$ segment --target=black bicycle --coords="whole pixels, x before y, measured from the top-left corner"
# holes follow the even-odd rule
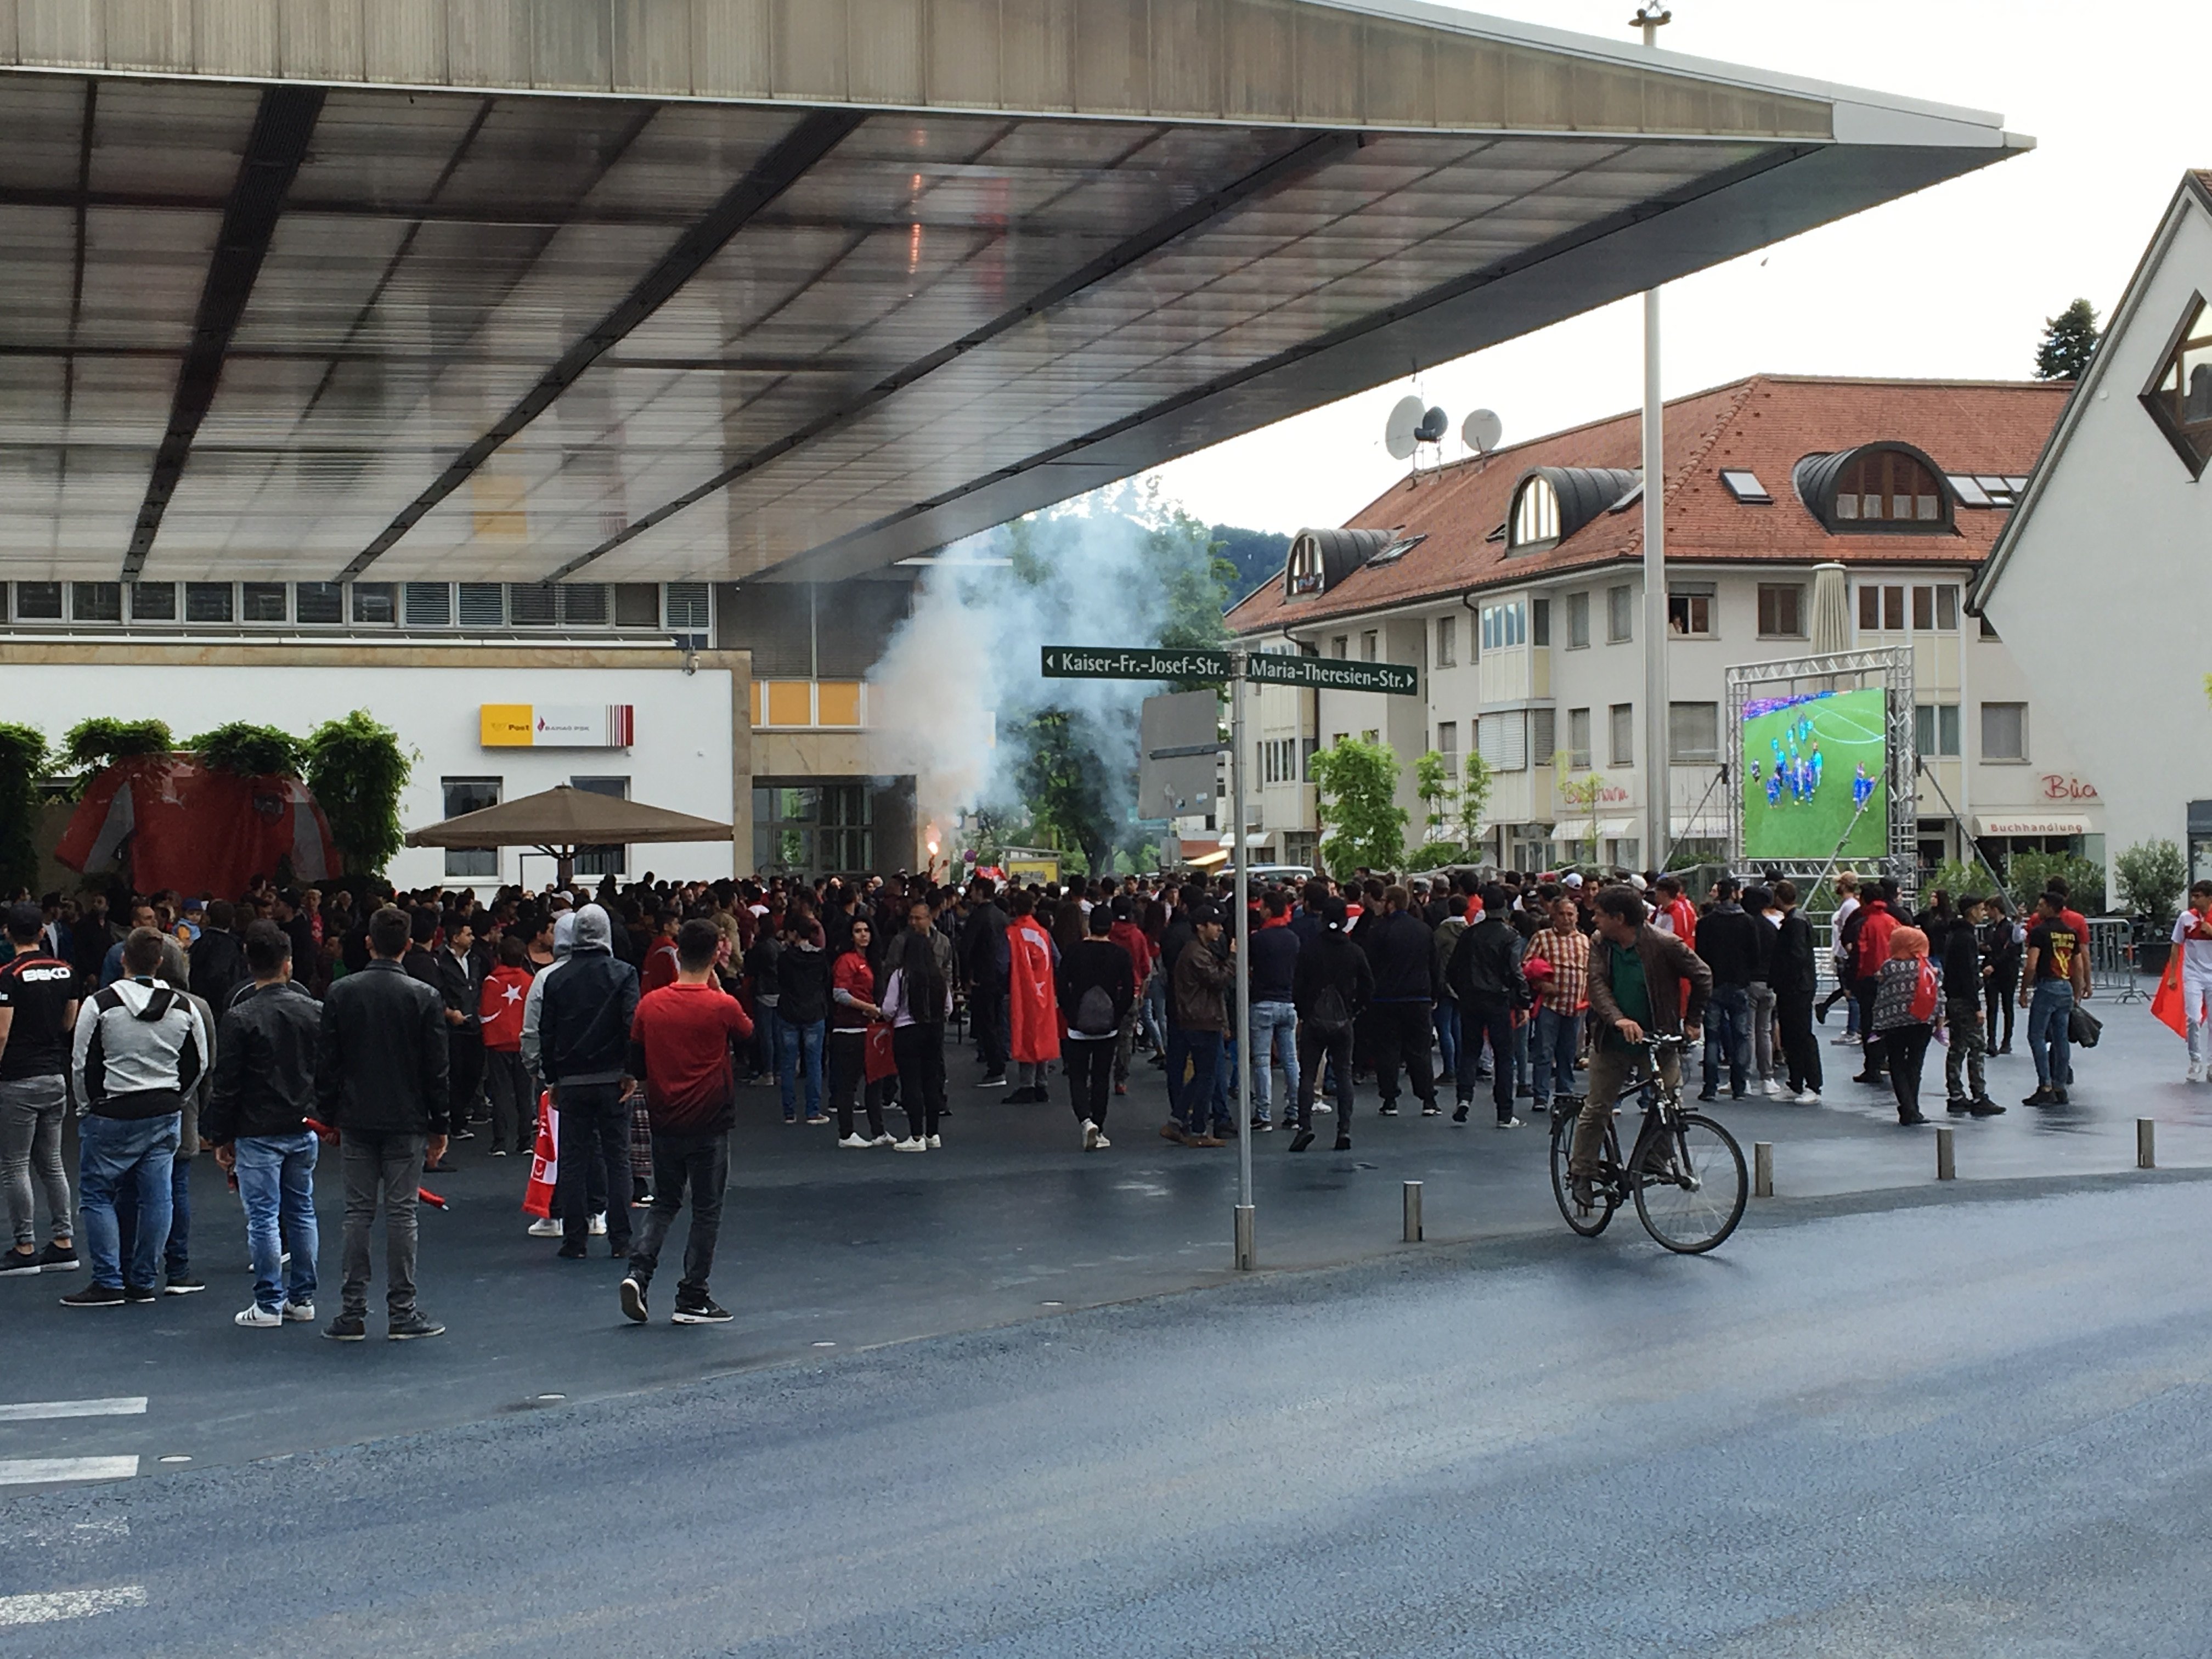
[[[1683,1109],[1680,1087],[1664,1083],[1657,1060],[1662,1048],[1681,1048],[1683,1037],[1654,1033],[1642,1044],[1643,1065],[1624,1085],[1623,1097],[1639,1088],[1645,1091],[1643,1122],[1629,1158],[1622,1159],[1613,1114],[1606,1122],[1599,1172],[1591,1181],[1588,1204],[1577,1200],[1569,1171],[1569,1158],[1577,1112],[1572,1106],[1554,1109],[1551,1146],[1552,1175],[1556,1200],[1570,1227],[1584,1237],[1603,1233],[1616,1209],[1632,1195],[1639,1218],[1652,1238],[1670,1250],[1691,1255],[1712,1249],[1730,1236],[1742,1217],[1748,1190],[1745,1159],[1733,1135],[1717,1121]]]

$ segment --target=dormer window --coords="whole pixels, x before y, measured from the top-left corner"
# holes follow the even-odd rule
[[[1880,443],[1840,453],[1808,456],[1796,465],[1795,479],[1802,503],[1833,533],[1944,533],[1952,530],[1953,495],[1932,460],[1917,450],[1904,444]]]
[[[2201,295],[2194,295],[2154,377],[2140,398],[2195,477],[2201,477],[2212,455],[2212,309]]]
[[[1288,594],[1292,597],[1316,594],[1323,591],[1325,578],[1321,548],[1312,538],[1301,536],[1294,540],[1289,557],[1286,579]]]
[[[1559,503],[1556,487],[1540,472],[1527,480],[1517,494],[1510,522],[1509,547],[1514,550],[1527,550],[1556,543],[1560,534]]]

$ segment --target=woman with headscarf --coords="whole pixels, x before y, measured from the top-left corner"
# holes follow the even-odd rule
[[[1937,978],[1929,960],[1929,936],[1917,927],[1899,926],[1889,934],[1888,956],[1876,977],[1871,1024],[1887,1062],[1901,1125],[1914,1126],[1927,1122],[1917,1104],[1923,1064],[1942,1010]]]

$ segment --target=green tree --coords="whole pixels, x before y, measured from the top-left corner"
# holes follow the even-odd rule
[[[170,753],[174,746],[170,727],[161,720],[124,720],[104,717],[92,717],[80,721],[64,734],[62,759],[71,767],[90,775],[123,759]]]
[[[32,831],[39,805],[39,786],[48,765],[48,747],[41,732],[21,724],[0,724],[0,899],[34,888],[37,880],[38,860]]]
[[[1346,736],[1312,757],[1310,770],[1316,783],[1322,824],[1331,831],[1322,842],[1322,859],[1340,877],[1358,868],[1391,870],[1401,865],[1405,854],[1404,833],[1410,814],[1395,801],[1401,767],[1393,750],[1387,744]]]
[[[321,724],[306,740],[306,782],[321,808],[348,874],[378,876],[404,842],[398,811],[399,796],[411,772],[412,758],[394,732],[374,720],[365,710],[355,710],[344,718]]]
[[[2171,927],[2187,883],[2187,869],[2181,850],[2172,841],[2163,839],[2138,843],[2125,849],[2113,861],[2113,874],[2122,899],[2133,912],[2148,916],[2155,928],[2162,930]]]
[[[1091,874],[1104,874],[1111,869],[1118,824],[1109,805],[1100,767],[1076,730],[1074,719],[1065,711],[1049,708],[1031,716],[1017,735],[1024,755],[1018,769],[1018,781],[1030,808],[1032,830],[1047,836],[1054,847],[1079,848]]]
[[[1988,897],[1997,890],[1997,884],[1984,865],[1978,859],[1969,862],[1947,859],[1939,865],[1929,884],[1931,890],[1942,890],[1957,901],[1971,897]]]
[[[2046,319],[2044,337],[2036,354],[2035,378],[2046,380],[2079,380],[2085,373],[2100,338],[2096,311],[2085,298],[2076,298],[2056,317]]]
[[[1479,751],[1471,750],[1465,757],[1457,800],[1458,824],[1462,851],[1471,859],[1483,833],[1483,820],[1496,783],[1492,767]]]
[[[1415,763],[1416,793],[1424,805],[1424,845],[1443,842],[1443,831],[1450,822],[1453,799],[1457,787],[1449,759],[1433,749],[1419,757]]]
[[[273,775],[296,778],[301,775],[307,745],[280,728],[233,720],[190,739],[185,747],[197,754],[202,764],[209,769],[252,777]]]
[[[2105,909],[2105,872],[2102,866],[2083,857],[2066,853],[2014,852],[2007,861],[2006,876],[2011,896],[2023,911],[2030,910],[2052,876],[2063,877],[2069,883],[2073,907],[2086,915],[2096,915]]]

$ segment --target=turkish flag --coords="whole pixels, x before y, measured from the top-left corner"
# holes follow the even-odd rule
[[[532,1166],[523,1207],[526,1212],[542,1218],[550,1216],[557,1182],[557,1113],[549,1091],[541,1095]]]

